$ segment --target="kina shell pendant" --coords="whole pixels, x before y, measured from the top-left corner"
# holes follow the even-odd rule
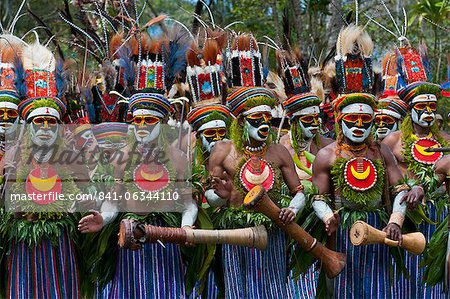
[[[170,181],[170,176],[166,166],[160,163],[152,163],[151,165],[147,165],[142,163],[136,167],[133,173],[133,177],[135,185],[140,191],[147,192],[156,192],[160,191],[164,189],[169,185]]]
[[[365,191],[370,189],[376,184],[378,176],[377,175],[377,171],[372,161],[366,158],[362,157],[355,157],[346,162],[344,170],[344,177],[346,184],[354,190],[359,191]]]
[[[274,184],[274,172],[272,166],[266,161],[258,157],[253,156],[247,161],[243,165],[240,170],[239,175],[240,181],[245,190],[250,191],[254,187],[258,185],[262,185],[266,191],[271,190]]]
[[[414,160],[422,164],[431,165],[435,163],[443,156],[443,152],[429,152],[425,149],[432,148],[442,148],[441,144],[435,140],[430,138],[422,138],[412,143],[411,148],[411,153]]]
[[[62,193],[62,184],[61,179],[54,167],[50,167],[46,169],[36,168],[31,171],[27,177],[25,184],[25,190],[28,195],[41,195],[41,197],[37,198],[33,196],[33,201],[37,204],[43,205],[50,204],[57,200],[57,195]],[[56,196],[50,197],[43,196],[52,193]]]

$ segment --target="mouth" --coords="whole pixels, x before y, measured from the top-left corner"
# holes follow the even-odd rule
[[[433,117],[429,116],[428,116],[424,118],[424,121],[429,122],[433,121],[435,119]]]
[[[149,134],[148,132],[143,130],[139,130],[137,133],[137,134],[140,138],[144,138],[148,136]]]
[[[310,131],[312,134],[316,134],[318,132],[318,128],[311,128]]]
[[[352,132],[355,137],[362,137],[364,135],[364,131],[357,129]]]
[[[267,126],[265,126],[261,128],[258,131],[258,132],[260,135],[265,137],[268,136],[269,132],[269,127]]]
[[[47,134],[41,134],[43,135],[39,135],[38,138],[42,140],[48,140],[52,138],[52,136]]]
[[[388,129],[386,128],[380,128],[376,131],[380,134],[386,134],[388,131]]]

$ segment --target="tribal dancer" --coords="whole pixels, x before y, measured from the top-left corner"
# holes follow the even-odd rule
[[[287,282],[286,253],[287,244],[285,235],[279,229],[272,227],[273,223],[266,217],[260,214],[249,214],[240,208],[245,195],[253,186],[261,184],[282,207],[280,217],[284,223],[290,223],[304,206],[305,200],[300,182],[295,172],[295,167],[286,148],[272,143],[273,137],[270,130],[271,111],[276,101],[271,91],[261,87],[263,78],[260,56],[255,39],[251,35],[245,34],[236,37],[229,54],[233,86],[239,86],[226,99],[231,112],[235,117],[230,129],[232,141],[223,141],[216,144],[210,156],[209,167],[213,180],[213,188],[204,192],[211,206],[228,205],[220,210],[219,224],[220,228],[237,228],[263,224],[270,227],[268,248],[264,251],[231,245],[222,245],[222,252],[226,298],[286,298],[290,296],[289,286]],[[294,198],[290,201],[290,197],[282,195],[285,182]]]
[[[171,87],[176,77],[184,67],[175,68],[171,62],[178,62],[185,54],[181,38],[177,39],[177,35],[165,41],[157,40],[149,40],[145,33],[140,32],[131,39],[133,57],[137,67],[135,86],[137,91],[130,97],[127,116],[131,121],[133,129],[127,146],[123,151],[130,161],[115,166],[114,173],[117,190],[122,189],[133,194],[165,192],[173,189],[175,178],[181,171],[179,167],[186,164],[186,160],[182,163],[173,160],[165,161],[161,160],[160,154],[170,152],[170,148],[165,142],[163,126],[167,121],[170,110],[170,104],[164,95]],[[119,249],[116,259],[116,266],[115,273],[112,283],[110,298],[128,298],[132,297],[157,298],[181,298],[185,296],[184,271],[179,245],[167,244],[165,249],[158,244],[147,244],[142,244],[142,249],[137,250]],[[138,206],[124,206],[124,210],[134,212],[128,213],[122,217],[137,219],[141,222],[161,226],[180,226],[188,228],[193,226],[197,212],[197,204],[187,200],[180,220],[178,216],[173,213],[146,213]],[[94,217],[81,225],[94,227],[98,219],[101,223],[104,219]],[[137,284],[128,278],[131,272],[138,279],[143,278],[145,283]],[[168,281],[172,282],[169,284],[160,283]],[[176,28],[172,28],[175,35]]]
[[[429,72],[427,68],[428,63],[422,44],[420,52],[413,48],[405,38],[401,47],[396,52],[400,74],[407,86],[399,91],[399,96],[409,107],[409,114],[404,120],[399,131],[392,133],[382,141],[392,150],[404,175],[422,185],[427,195],[426,204],[419,206],[419,210],[426,209],[428,218],[439,224],[442,220],[442,208],[446,203],[446,199],[436,191],[436,184],[435,175],[432,165],[443,156],[443,152],[426,152],[425,149],[430,147],[435,148],[446,146],[450,138],[448,134],[439,130],[435,122],[437,101],[441,90],[438,85],[426,82],[429,77]],[[422,282],[424,269],[419,266],[421,257],[406,253],[406,268],[411,272],[411,279],[408,281],[401,279],[399,288],[405,292],[404,298],[419,296],[438,298],[444,296],[441,284],[431,287],[425,286],[417,281]],[[428,242],[437,227],[420,219],[415,221]],[[410,208],[414,208],[420,203],[414,203]]]
[[[290,123],[290,131],[280,139],[280,144],[284,145],[288,150],[292,157],[295,165],[297,174],[302,183],[305,188],[305,193],[308,193],[312,174],[312,164],[319,149],[332,143],[333,140],[325,137],[320,134],[321,123],[319,106],[321,102],[317,94],[311,91],[311,84],[306,63],[298,50],[293,53],[279,49],[277,52],[277,57],[279,68],[279,72],[283,80],[286,93],[288,97],[282,104]],[[317,283],[319,272],[315,269],[317,265],[315,262],[304,274],[297,273],[295,277],[291,281],[294,296],[300,298],[314,298],[316,294]],[[295,256],[296,262],[304,263],[305,261],[300,260]]]
[[[221,104],[224,97],[225,81],[222,70],[222,51],[226,42],[226,32],[209,32],[209,36],[200,48],[196,42],[187,52],[187,77],[193,102],[193,108],[186,117],[193,130],[193,136],[187,134],[187,138],[193,137],[188,145],[190,152],[193,143],[193,162],[192,173],[194,188],[194,193],[201,210],[208,214],[208,206],[205,196],[207,182],[210,177],[208,164],[210,154],[214,146],[222,140],[228,139],[228,132],[230,112],[227,106]],[[210,267],[206,289],[202,291],[205,278],[199,277],[199,273],[195,273],[200,286],[194,289],[192,297],[196,298],[200,293],[207,298],[217,298],[219,292],[215,279],[217,271]],[[207,257],[206,253],[211,254],[209,250],[216,251],[217,246],[210,245],[202,247],[196,246],[196,254],[203,254],[202,260]],[[219,263],[216,258],[211,263],[212,267]],[[199,266],[204,266],[201,262]]]
[[[63,195],[66,199],[71,195],[76,195],[88,180],[87,170],[82,163],[67,164],[63,159],[65,150],[60,137],[60,127],[65,111],[65,105],[61,99],[64,95],[65,82],[62,61],[56,60],[50,50],[41,45],[36,41],[34,45],[26,46],[23,51],[23,68],[20,72],[25,85],[17,89],[27,91],[18,107],[21,117],[29,124],[23,138],[26,143],[15,156],[14,165],[17,169],[9,187],[10,191],[16,194],[24,194],[32,199],[18,208],[23,213],[16,213],[10,221],[7,235],[11,243],[10,254],[8,258],[8,270],[9,276],[7,294],[8,298],[47,298],[51,297],[80,298],[78,268],[78,264],[73,241],[75,236],[76,218],[68,212],[72,202],[51,199]],[[15,153],[18,148],[13,148]]]
[[[423,260],[420,265],[425,267],[424,276],[424,282],[429,286],[434,286],[438,284],[444,284],[445,291],[448,292],[448,288],[450,285],[450,281],[449,277],[450,271],[449,263],[450,259],[450,251],[449,230],[450,224],[448,214],[447,216],[436,229],[433,236],[428,244]],[[450,155],[446,155],[437,161],[433,168],[436,174],[438,185],[444,184],[448,195],[450,192],[449,188],[450,180]],[[447,147],[446,151],[450,151]]]
[[[13,35],[3,34],[0,37],[0,166],[4,170],[3,163],[4,165],[3,156],[7,150],[15,145],[17,138],[17,130],[19,123],[18,105],[20,101],[19,94],[17,90],[16,72],[17,66],[20,68],[23,41]],[[8,240],[2,237],[0,241],[0,272],[3,273],[0,277],[0,297],[5,297],[4,293],[6,285],[7,277],[2,275],[7,273],[5,262],[6,252],[8,245]],[[3,184],[4,180],[4,174],[3,171],[0,175],[0,235],[2,235],[3,222],[8,221],[8,215],[4,209],[4,191],[6,186]]]
[[[406,103],[400,99],[397,92],[404,84],[397,71],[397,66],[396,55],[389,53],[383,60],[383,92],[378,101],[378,108],[375,113],[374,125],[375,133],[375,139],[381,141],[391,133],[399,130],[402,119],[407,115],[408,107]]]
[[[289,118],[290,125],[290,129],[289,133],[281,138],[280,143],[286,147],[293,158],[298,176],[302,180],[311,180],[312,173],[311,168],[314,157],[321,148],[331,144],[333,140],[325,137],[320,134],[320,111],[319,107],[321,100],[316,93],[311,92],[311,84],[309,78],[308,71],[299,53],[291,53],[281,50],[277,54],[286,93],[288,97],[282,104]]]
[[[354,247],[349,240],[349,230],[354,221],[361,219],[378,228],[385,226],[384,230],[391,239],[398,240],[401,236],[401,229],[406,209],[406,202],[402,201],[408,187],[400,183],[403,178],[392,154],[386,146],[375,143],[370,139],[375,107],[375,97],[368,93],[372,88],[372,80],[370,55],[372,47],[371,39],[361,27],[351,25],[341,31],[337,44],[336,73],[340,88],[340,96],[333,102],[338,126],[337,141],[319,151],[313,165],[313,183],[318,189],[313,206],[318,217],[323,220],[327,232],[331,236],[335,231],[336,250],[347,253],[346,269],[334,280],[334,298],[372,298],[375,293],[378,298],[392,297],[389,268],[391,261],[387,246],[381,245],[370,245],[362,247]],[[423,195],[422,189],[414,187],[408,198],[416,199]],[[389,219],[391,205],[388,189],[394,185],[393,194],[394,202],[392,212]],[[353,66],[353,72],[344,72],[349,66]]]

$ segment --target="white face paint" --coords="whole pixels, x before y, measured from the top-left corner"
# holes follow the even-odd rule
[[[141,127],[137,125],[134,126],[134,134],[138,143],[143,144],[147,144],[155,140],[159,137],[161,130],[161,124],[159,121],[157,124],[153,125],[147,125],[143,127]]]
[[[422,127],[431,127],[435,123],[435,119],[436,117],[434,112],[429,112],[425,110],[419,111],[413,108],[411,112],[411,118],[413,122]]]
[[[299,121],[299,125],[302,131],[303,135],[305,138],[310,139],[317,135],[318,129],[319,129],[318,126],[311,126],[305,127],[301,121]]]
[[[45,128],[41,126],[36,126],[33,124],[31,124],[31,140],[35,145],[40,146],[50,147],[51,146],[56,142],[58,135],[59,128],[59,124],[54,124],[56,125],[50,128]]]
[[[14,122],[1,122],[0,125],[0,135],[11,135],[17,130],[18,124],[18,120]]]
[[[343,135],[349,139],[351,141],[355,143],[361,143],[365,141],[369,136],[371,132],[372,124],[366,129],[361,127],[356,127],[348,128],[344,121],[341,121],[341,125],[343,133]]]
[[[392,132],[394,132],[398,130],[398,123],[396,122],[391,129],[387,127],[377,128],[375,132],[376,132],[377,138],[377,139],[381,141],[382,140],[388,135]]]
[[[262,142],[266,141],[268,137],[268,133],[267,135],[263,135],[266,134],[263,132],[268,132],[270,128],[269,127],[269,126],[265,124],[258,127],[255,127],[251,125],[247,120],[247,124],[249,136],[251,139]]]
[[[199,134],[201,135],[201,139],[204,150],[205,148],[209,154],[210,153],[215,145],[218,141],[227,140],[227,138],[222,139],[217,141],[212,141],[210,142],[203,134]]]

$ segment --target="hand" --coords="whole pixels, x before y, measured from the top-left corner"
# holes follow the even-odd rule
[[[187,242],[186,241],[184,245],[187,247],[194,247],[195,245],[195,243]],[[190,230],[195,229],[195,226],[183,226],[182,228],[186,230]]]
[[[336,211],[333,215],[333,216],[326,220],[325,225],[325,229],[329,237],[330,236],[335,232],[336,232],[340,222],[340,217],[338,213]]]
[[[279,219],[282,221],[283,225],[287,225],[291,223],[295,218],[296,214],[289,208],[283,208],[282,210],[281,208],[279,215]]]
[[[212,182],[212,187],[214,191],[219,197],[223,199],[228,200],[230,199],[233,188],[233,183],[227,174],[225,181],[221,179],[218,177],[213,177]]]
[[[83,217],[79,222],[78,226],[78,230],[82,233],[92,233],[99,232],[103,227],[103,218],[101,214],[97,211],[92,210],[90,215]]]
[[[400,241],[402,240],[402,236],[401,229],[399,225],[395,223],[390,223],[382,230],[387,233],[387,237],[392,240],[396,241]]]
[[[419,204],[419,202],[422,202],[423,206],[425,204],[424,199],[425,196],[423,188],[418,186],[414,186],[411,190],[404,195],[400,201],[400,205],[401,204],[406,201],[407,204],[409,209],[414,210],[416,209]]]

